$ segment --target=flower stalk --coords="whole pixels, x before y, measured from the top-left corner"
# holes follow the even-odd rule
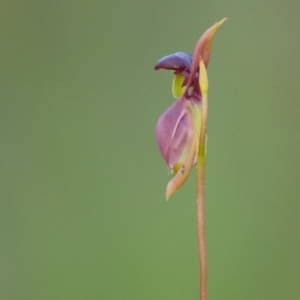
[[[200,300],[207,300],[207,259],[206,255],[205,232],[205,226],[204,193],[205,169],[205,160],[198,160],[197,165],[197,224],[198,246],[199,263],[200,271]]]

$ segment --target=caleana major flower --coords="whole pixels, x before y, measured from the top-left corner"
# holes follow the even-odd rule
[[[157,123],[155,131],[156,139],[159,149],[166,163],[169,170],[174,176],[167,186],[166,191],[166,200],[184,184],[187,179],[193,166],[197,163],[197,160],[205,158],[207,106],[203,103],[204,98],[207,98],[208,81],[207,80],[206,69],[208,65],[211,49],[211,42],[218,28],[225,22],[226,18],[216,23],[203,34],[196,45],[193,55],[184,52],[180,52],[169,55],[162,58],[156,63],[155,70],[165,69],[174,71],[174,77],[172,87],[173,96],[178,99],[161,115]]]
[[[212,40],[218,28],[225,22],[226,18],[216,23],[203,34],[196,45],[193,55],[184,52],[180,52],[166,56],[159,60],[155,66],[156,70],[162,69],[173,70],[174,74],[172,89],[174,97],[179,99],[174,102],[160,117],[157,123],[155,132],[157,144],[162,155],[169,169],[174,176],[167,186],[166,191],[166,200],[184,184],[187,179],[193,166],[197,164],[197,218],[198,248],[200,267],[200,300],[207,300],[207,269],[205,239],[204,199],[205,157],[206,153],[207,102],[208,82],[206,70],[208,65],[210,54]]]

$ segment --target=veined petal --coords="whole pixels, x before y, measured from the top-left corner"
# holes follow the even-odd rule
[[[156,125],[155,131],[156,141],[159,149],[169,169],[173,169],[175,164],[179,161],[179,157],[181,154],[183,147],[186,142],[187,138],[187,131],[189,127],[189,120],[186,116],[187,112],[184,101],[181,97],[180,99],[174,102],[159,118]]]

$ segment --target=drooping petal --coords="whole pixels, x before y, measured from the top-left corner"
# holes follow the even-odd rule
[[[157,122],[156,129],[156,140],[160,151],[167,165],[175,176],[169,183],[167,187],[166,194],[167,199],[177,190],[179,189],[189,176],[192,166],[196,163],[199,146],[199,139],[201,119],[201,103],[195,98],[189,97],[187,98],[182,98],[174,102],[168,110],[164,112]]]
[[[190,72],[190,70],[192,62],[192,57],[190,54],[183,52],[178,52],[173,54],[165,56],[158,61],[155,66],[155,70],[164,69],[178,71],[183,71]]]
[[[185,143],[181,158],[183,163],[180,163],[180,169],[177,169],[174,177],[168,184],[166,190],[166,199],[168,200],[185,182],[188,178],[190,174],[192,167],[196,164],[198,156],[199,148],[199,140],[201,125],[201,105],[199,101],[192,100],[192,101],[189,100],[185,102],[189,111],[188,115],[190,120],[190,130],[188,131],[186,143]]]

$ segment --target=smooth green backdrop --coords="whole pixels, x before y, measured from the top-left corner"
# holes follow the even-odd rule
[[[229,18],[214,39],[209,70],[210,87],[209,96],[208,153],[206,187],[206,214],[209,273],[209,299],[276,300],[300,300],[300,98],[300,76],[299,1],[264,0],[260,1],[238,0],[185,1],[173,0],[81,1],[3,0],[0,7],[0,241],[0,300],[73,300],[198,299],[198,269],[195,212],[195,173],[184,186],[168,203],[164,199],[165,186],[170,178],[155,143],[154,128],[159,115],[172,103],[171,86],[172,72],[153,71],[154,63],[164,55],[179,51],[191,52],[200,35],[215,22],[225,17]]]

